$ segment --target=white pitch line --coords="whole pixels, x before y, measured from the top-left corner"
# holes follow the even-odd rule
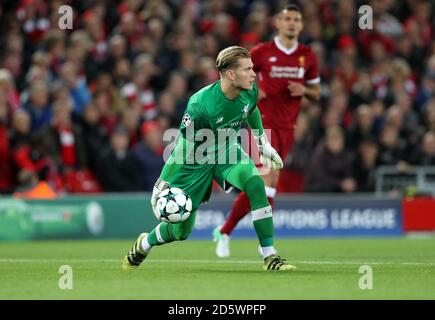
[[[367,261],[325,261],[321,260],[319,261],[307,260],[289,260],[290,263],[298,264],[339,265],[361,265],[365,264],[370,265],[404,265],[427,266],[435,266],[435,262],[389,262]],[[1,258],[0,263],[51,263],[55,262],[60,263],[120,263],[121,259],[44,259],[15,259]],[[261,259],[257,260],[199,260],[191,259],[193,260],[183,259],[150,259],[145,262],[148,263],[189,263],[222,264],[257,264],[262,262]]]

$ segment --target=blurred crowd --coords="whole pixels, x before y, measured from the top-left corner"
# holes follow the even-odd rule
[[[216,54],[223,48],[237,44],[249,49],[261,41],[268,41],[274,36],[273,15],[286,1],[212,0],[108,0],[82,1],[2,0],[0,12],[0,193],[10,193],[23,190],[36,181],[45,181],[57,192],[97,192],[150,191],[163,165],[163,131],[178,126],[190,95],[219,78],[215,65]],[[299,41],[311,46],[319,59],[321,76],[322,94],[320,103],[305,101],[296,127],[294,148],[285,161],[286,171],[280,183],[281,190],[299,192],[353,192],[374,190],[374,170],[381,165],[393,165],[403,169],[410,165],[426,166],[435,165],[435,73],[434,8],[430,1],[412,0],[375,0],[362,2],[354,0],[301,0],[292,2],[301,6],[304,17],[304,30]],[[73,30],[60,30],[58,23],[60,15],[58,8],[65,4],[73,6]],[[365,3],[373,9],[373,30],[359,29],[358,8]]]

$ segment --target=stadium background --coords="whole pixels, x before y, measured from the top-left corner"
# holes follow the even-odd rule
[[[273,34],[272,15],[283,1],[73,1],[67,2],[30,0],[26,1],[2,1],[1,20],[1,151],[2,156],[0,185],[2,192],[13,192],[21,189],[32,180],[32,172],[49,182],[58,193],[88,191],[80,179],[95,179],[103,191],[149,191],[162,166],[162,131],[172,127],[177,127],[189,96],[198,89],[219,78],[213,64],[217,52],[227,46],[237,44],[250,48],[260,41],[270,40]],[[373,10],[373,30],[358,29],[358,7],[364,3],[357,1],[299,1],[304,13],[305,29],[299,40],[313,48],[319,58],[322,82],[322,100],[318,104],[305,102],[296,133],[296,144],[286,163],[291,175],[285,175],[280,187],[284,191],[353,192],[374,191],[374,169],[380,165],[435,165],[435,104],[434,100],[435,62],[432,7],[429,1],[368,1]],[[346,143],[342,153],[333,155],[323,148],[325,131],[332,126],[340,127],[335,136],[344,135]],[[120,161],[110,149],[110,137],[126,130],[129,140],[126,158]],[[60,30],[57,23],[61,16],[57,10],[61,4],[71,4],[74,9],[73,30]],[[356,188],[341,188],[339,181],[344,176],[352,176],[356,182]],[[324,173],[330,162],[339,163],[342,170]],[[73,124],[70,129],[66,124],[70,118]],[[30,129],[25,120],[30,117]],[[118,170],[110,168],[116,163]]]

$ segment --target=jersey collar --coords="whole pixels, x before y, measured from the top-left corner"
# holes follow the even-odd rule
[[[279,37],[277,36],[275,37],[274,38],[274,42],[277,48],[281,51],[287,55],[289,55],[295,52],[298,47],[298,42],[292,47],[287,49],[287,48],[282,45],[279,40]]]

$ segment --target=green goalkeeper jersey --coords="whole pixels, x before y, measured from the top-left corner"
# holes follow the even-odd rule
[[[238,97],[232,100],[227,98],[223,93],[221,87],[221,81],[217,81],[194,94],[189,101],[181,123],[175,147],[161,172],[160,179],[169,182],[171,186],[179,187],[191,196],[196,209],[201,201],[206,201],[211,194],[213,177],[226,191],[225,179],[227,174],[234,166],[245,161],[255,167],[249,157],[242,149],[238,141],[240,129],[247,123],[251,129],[258,129],[258,134],[263,134],[263,130],[260,113],[257,107],[258,89],[256,84],[249,90],[243,90]]]
[[[240,130],[246,123],[251,112],[256,108],[258,96],[258,89],[255,83],[251,89],[242,91],[238,97],[232,100],[226,97],[223,93],[221,87],[221,81],[216,82],[203,88],[191,96],[180,126],[180,134],[191,148],[187,148],[189,155],[187,163],[192,163],[192,155],[195,154],[195,163],[206,161],[197,155],[203,152],[208,155],[207,161],[211,161],[211,157],[217,157],[231,144],[237,142],[237,137]]]

